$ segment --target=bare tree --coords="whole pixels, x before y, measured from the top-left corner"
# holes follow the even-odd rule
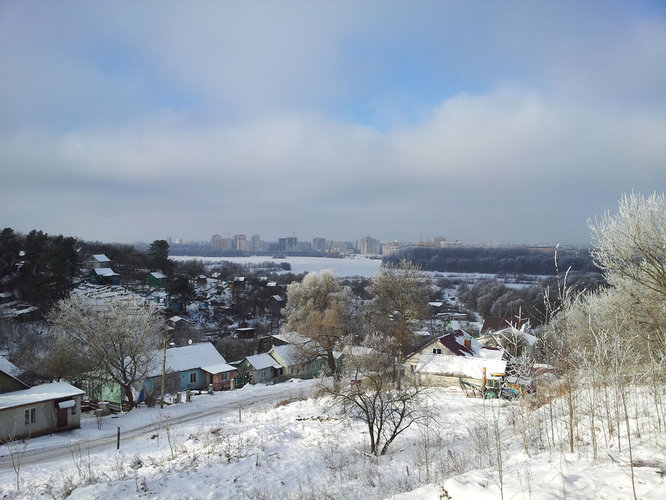
[[[314,273],[307,274],[301,283],[295,282],[287,286],[288,303],[285,311],[287,331],[297,331],[309,340],[299,346],[306,358],[313,360],[320,356],[326,359],[329,368],[335,379],[339,378],[340,368],[335,359],[334,351],[341,350],[343,340],[350,331],[351,307],[349,290],[341,287],[331,270],[324,270],[320,274]]]
[[[29,441],[29,436],[19,440],[14,440],[14,432],[12,435],[6,438],[8,442],[7,445],[7,449],[10,455],[11,463],[15,473],[16,479],[16,487],[17,493],[20,489],[20,473],[23,460]]]
[[[127,400],[133,404],[132,385],[144,378],[146,374],[153,366],[155,353],[159,351],[164,329],[164,321],[153,306],[144,304],[138,298],[116,296],[106,299],[98,299],[73,295],[58,303],[49,315],[49,319],[54,328],[54,333],[61,339],[70,342],[71,351],[89,359],[99,371],[120,385]]]
[[[375,332],[394,338],[396,365],[396,388],[401,389],[401,371],[403,355],[415,331],[419,329],[422,321],[428,317],[428,301],[430,286],[430,280],[420,269],[408,261],[403,260],[397,265],[383,265],[376,276],[372,278],[370,292],[373,297],[369,305],[370,324]]]
[[[390,340],[380,335],[369,335],[363,346],[355,347],[348,346],[345,350],[344,374],[350,376],[352,384],[343,388],[343,384],[323,385],[323,392],[333,397],[335,404],[349,417],[363,421],[366,426],[370,443],[370,452],[375,455],[384,455],[393,441],[412,425],[426,418],[425,406],[421,404],[422,387],[408,385],[401,388],[395,388],[392,382],[393,358],[392,354],[394,350]]]

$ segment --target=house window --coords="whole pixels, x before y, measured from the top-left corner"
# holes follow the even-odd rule
[[[223,381],[227,381],[228,379],[228,372],[227,374],[226,372],[221,374],[221,380]]]
[[[266,370],[264,370],[266,369],[262,370],[261,375],[262,378],[265,378],[266,376]]]
[[[432,351],[433,354],[442,354],[442,352],[441,348],[433,348]]]
[[[25,425],[27,425],[32,424],[36,422],[36,408],[32,408],[30,409],[25,410],[24,419],[25,417]]]
[[[190,383],[192,384],[196,383],[196,373],[191,373],[190,376]]]

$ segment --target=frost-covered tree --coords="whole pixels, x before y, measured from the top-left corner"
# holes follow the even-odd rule
[[[330,270],[325,270],[320,273],[310,273],[305,276],[302,282],[294,282],[287,286],[287,293],[288,301],[285,309],[286,325],[286,331],[295,331],[310,340],[300,346],[306,358],[314,359],[320,355],[326,360],[329,370],[334,374],[336,379],[339,378],[339,366],[336,362],[334,351],[341,349],[343,339],[350,333],[351,303],[349,290],[340,286],[338,281]]]
[[[117,296],[106,299],[101,299],[73,295],[57,303],[48,318],[53,327],[53,334],[62,342],[68,342],[71,347],[70,351],[88,359],[99,372],[103,373],[122,387],[125,397],[130,403],[134,402],[132,388],[133,384],[143,379],[148,371],[154,367],[154,358],[162,343],[164,328],[164,322],[158,311],[151,305],[146,305],[137,298]]]
[[[370,324],[374,332],[382,334],[395,340],[395,357],[397,361],[397,367],[401,367],[403,356],[414,334],[421,326],[421,321],[427,318],[429,313],[428,307],[429,293],[431,282],[425,273],[408,261],[402,260],[398,265],[388,264],[382,266],[376,276],[371,279],[370,293],[373,298],[370,302],[368,310]],[[401,385],[401,369],[396,369],[396,384],[399,389]]]
[[[591,253],[597,266],[602,269],[607,280],[612,285],[616,285],[620,279],[626,278],[654,291],[666,299],[666,199],[663,194],[653,194],[647,198],[635,193],[621,197],[618,213],[613,215],[607,213],[600,220],[596,220],[591,225],[595,246]]]

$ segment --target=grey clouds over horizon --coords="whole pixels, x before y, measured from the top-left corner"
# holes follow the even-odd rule
[[[472,241],[528,243],[588,243],[588,219],[615,210],[623,192],[664,192],[666,186],[666,10],[660,2],[407,2],[403,1],[331,2],[112,2],[5,2],[0,7],[0,225],[24,232],[34,228],[94,240],[129,242],[171,237],[205,241],[214,233],[260,234],[267,241],[295,233],[301,240],[319,236],[346,241],[368,235],[384,240],[418,240],[422,234]]]

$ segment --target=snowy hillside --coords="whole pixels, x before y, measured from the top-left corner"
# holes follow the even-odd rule
[[[19,471],[20,490],[16,492],[16,471],[10,458],[20,459],[21,443],[0,446],[0,497],[5,498],[156,498],[165,499],[346,498],[456,499],[533,498],[632,498],[626,436],[598,436],[597,460],[584,424],[579,426],[574,453],[568,453],[562,400],[554,400],[532,411],[518,401],[467,399],[458,388],[430,388],[423,404],[431,416],[399,437],[386,456],[370,456],[364,424],[347,420],[333,410],[328,399],[311,397],[317,381],[293,381],[273,386],[250,386],[237,391],[194,396],[192,402],[162,409],[138,409],[120,417],[104,417],[99,428],[95,417],[85,416],[80,430],[30,440]],[[635,420],[632,438],[636,491],[640,499],[665,499],[666,438],[644,413],[650,410],[648,395],[633,397]],[[116,451],[116,428],[121,427],[120,451]],[[243,417],[239,420],[239,400]]]

